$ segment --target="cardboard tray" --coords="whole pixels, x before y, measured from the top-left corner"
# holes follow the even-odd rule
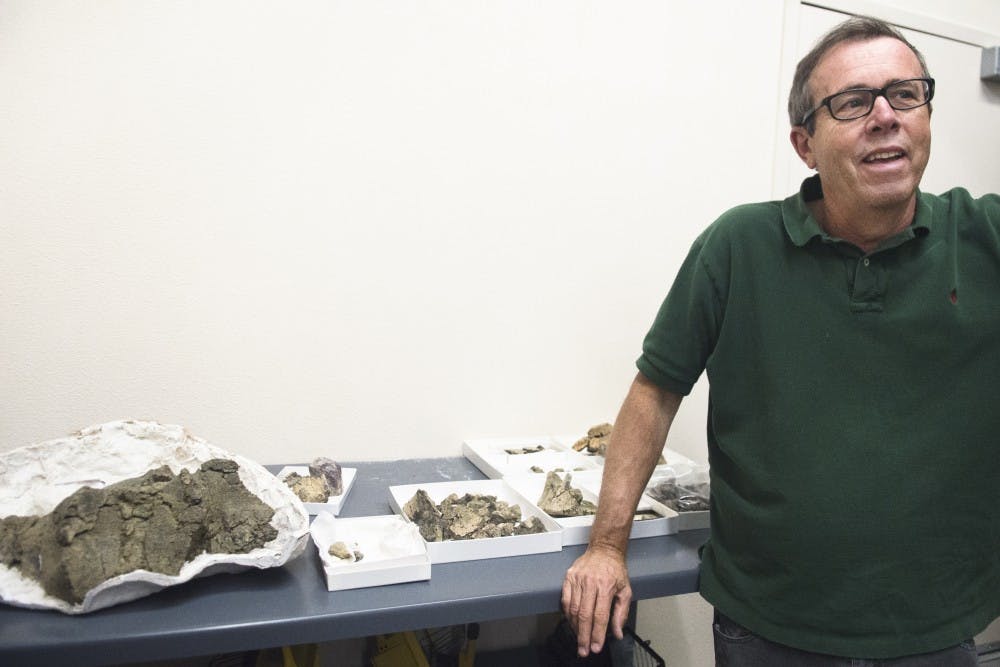
[[[653,512],[659,516],[652,518],[637,518],[633,522],[629,539],[634,539],[674,534],[680,529],[678,513],[660,503],[655,503],[644,495],[640,498],[637,513],[646,513]],[[563,528],[563,546],[587,544],[594,519],[593,515],[571,517],[550,517]],[[601,486],[601,470],[590,470],[570,474],[572,486],[580,490],[584,499],[597,504]],[[504,478],[518,492],[537,503],[544,489],[546,475],[533,474]]]
[[[662,452],[665,463],[656,465],[656,471],[669,468],[673,470],[678,474],[686,474],[703,466],[692,459],[670,448],[664,448]],[[555,436],[552,439],[556,445],[574,452],[593,462],[597,467],[603,467],[605,458],[601,455],[575,451],[572,446],[587,434],[578,435],[567,434]]]
[[[318,514],[310,526],[310,533],[323,565],[328,590],[333,591],[386,585],[431,579],[431,564],[424,542],[414,524],[397,515],[374,516],[339,519],[325,511]],[[364,557],[358,561],[345,561],[329,554],[328,548],[338,540],[361,552]]]
[[[439,563],[513,556],[559,551],[562,546],[562,527],[503,480],[468,480],[461,481],[389,486],[390,503],[396,513],[405,518],[402,507],[421,489],[425,490],[434,504],[439,504],[452,493],[462,496],[466,493],[495,496],[500,500],[520,506],[523,520],[536,515],[546,528],[546,532],[528,535],[462,540],[449,540],[441,542],[425,542],[431,563]]]
[[[534,437],[477,439],[464,441],[462,448],[463,455],[486,475],[492,479],[501,479],[508,476],[531,474],[540,474],[544,477],[545,473],[554,470],[577,471],[600,469],[602,462],[591,456],[584,455],[547,436]],[[513,454],[507,451],[542,446],[542,451],[533,453]]]
[[[335,516],[339,515],[343,505],[353,485],[357,472],[357,468],[348,468],[342,467],[343,491],[339,496],[329,496],[327,503],[302,502],[309,515],[317,515],[321,512],[329,512]],[[292,473],[297,473],[302,476],[309,476],[309,466],[285,466],[275,475],[283,482],[285,477]]]

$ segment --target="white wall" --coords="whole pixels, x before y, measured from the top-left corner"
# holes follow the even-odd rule
[[[459,455],[465,437],[578,432],[615,415],[633,374],[642,338],[693,236],[730,204],[769,196],[771,157],[783,2],[503,2],[50,1],[5,0],[0,12],[0,330],[0,451],[64,434],[89,424],[120,418],[151,418],[182,425],[221,446],[267,463],[304,461],[321,454],[343,460]],[[672,437],[672,447],[704,460],[704,414],[694,407]]]
[[[304,461],[321,454],[344,460],[457,455],[463,438],[575,432],[614,416],[632,375],[641,339],[691,239],[715,216],[734,203],[771,197],[771,164],[787,130],[775,124],[785,2],[515,2],[139,1],[4,0],[0,10],[0,355],[0,452],[114,418],[150,418],[183,425],[214,443],[266,463]],[[928,0],[908,11],[1000,32],[1000,3],[964,0],[943,7]],[[703,460],[705,387],[700,385],[682,410],[669,446]],[[881,3],[840,0],[831,4],[869,9]]]
[[[1000,3],[995,0],[963,0],[944,2],[940,0],[869,0],[864,3],[856,3],[851,0],[835,0],[829,3],[824,0],[818,0],[818,4],[852,4],[871,5],[870,9],[861,5],[857,10],[847,6],[848,11],[865,11],[878,14],[897,9],[907,12],[943,21],[953,25],[966,27],[993,34],[1000,33]]]

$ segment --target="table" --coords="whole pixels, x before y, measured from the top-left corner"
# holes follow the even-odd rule
[[[561,585],[565,571],[584,550],[583,546],[566,547],[559,552],[432,565],[431,580],[329,593],[315,546],[310,541],[304,554],[280,568],[215,575],[191,581],[135,601],[79,616],[0,605],[0,665],[39,666],[73,665],[79,667],[207,655],[285,645],[309,643],[555,612],[559,612]],[[708,537],[707,529],[630,541],[628,562],[635,600],[694,592],[697,586],[698,548]],[[486,478],[465,458],[451,457],[380,462],[342,463],[358,469],[356,481],[340,512],[342,517],[392,514],[387,487],[394,485]],[[282,466],[267,466],[276,473]]]

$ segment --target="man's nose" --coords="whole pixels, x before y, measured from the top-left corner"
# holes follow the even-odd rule
[[[898,121],[898,113],[889,103],[888,99],[884,95],[880,95],[875,98],[873,108],[869,115],[869,119],[880,127],[893,127]]]

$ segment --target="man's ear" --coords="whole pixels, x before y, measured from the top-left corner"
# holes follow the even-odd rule
[[[809,169],[816,169],[816,162],[813,153],[811,144],[813,137],[808,132],[805,127],[800,125],[792,127],[789,137],[793,147],[800,158]]]

